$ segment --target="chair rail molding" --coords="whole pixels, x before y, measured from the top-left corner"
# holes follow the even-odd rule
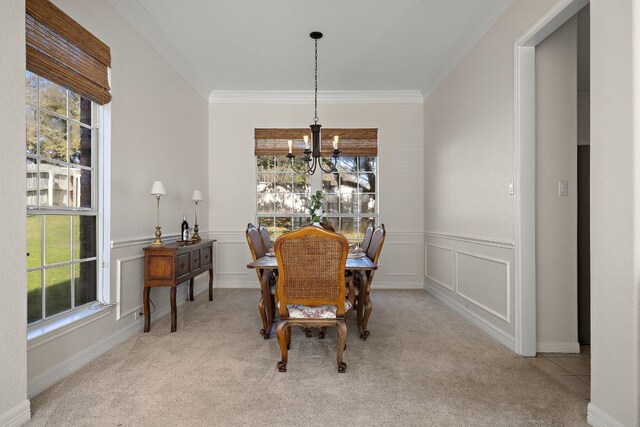
[[[151,244],[155,238],[154,236],[140,236],[128,238],[115,239],[110,242],[110,249],[118,249],[136,246],[147,246]],[[170,234],[163,234],[162,238],[163,242],[168,243],[174,242],[180,239],[180,234],[176,233]],[[203,239],[210,239],[212,232],[210,231],[199,231],[199,233]]]
[[[513,241],[504,240],[484,237],[464,235],[447,233],[437,232],[424,232],[424,237],[432,237],[465,242],[483,245],[488,246],[493,246],[506,249],[514,249],[515,245]]]

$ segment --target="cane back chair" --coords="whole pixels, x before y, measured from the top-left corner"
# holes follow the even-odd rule
[[[278,264],[278,276],[276,289],[280,322],[277,328],[277,336],[282,358],[277,365],[280,372],[286,372],[288,353],[291,341],[291,326],[297,325],[307,328],[322,328],[328,326],[336,326],[338,331],[337,358],[338,372],[345,372],[347,364],[343,362],[343,352],[346,346],[347,333],[345,315],[353,305],[353,301],[345,300],[347,282],[352,289],[352,281],[345,279],[345,268],[349,246],[347,239],[343,236],[314,226],[309,226],[280,236],[275,243],[275,252]],[[355,295],[351,288],[350,295]]]

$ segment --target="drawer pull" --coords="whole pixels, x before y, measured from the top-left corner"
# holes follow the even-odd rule
[[[180,267],[181,269],[185,267],[185,263],[183,261],[180,265]]]

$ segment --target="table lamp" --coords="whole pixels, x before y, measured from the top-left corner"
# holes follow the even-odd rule
[[[203,196],[199,190],[195,190],[192,196],[192,200],[195,201],[195,217],[194,232],[192,238],[193,241],[199,241],[202,239],[201,238],[198,233],[198,226],[197,213],[198,201],[199,201],[203,200]]]
[[[157,200],[157,224],[155,234],[155,240],[151,244],[151,246],[162,246],[163,244],[161,237],[161,230],[159,216],[160,212],[159,207],[160,199],[161,195],[167,195],[164,185],[161,181],[154,181],[150,193],[151,195],[155,195]]]

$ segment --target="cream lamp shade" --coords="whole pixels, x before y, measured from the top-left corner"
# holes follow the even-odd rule
[[[155,196],[165,195],[167,194],[164,186],[162,182],[163,181],[154,181],[150,192],[151,195],[157,195]]]
[[[200,190],[196,190],[193,192],[192,199],[194,201],[202,201],[203,199],[202,192],[201,194]]]

